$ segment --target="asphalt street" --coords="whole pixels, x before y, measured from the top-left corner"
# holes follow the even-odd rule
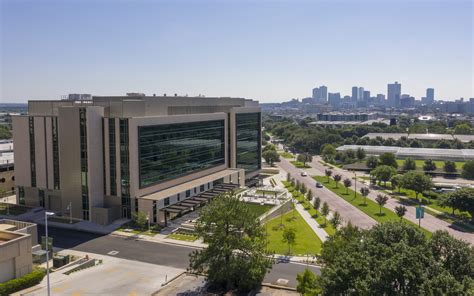
[[[53,243],[54,247],[65,249],[70,249],[94,254],[107,255],[119,258],[178,268],[185,269],[188,267],[189,254],[196,249],[194,248],[140,240],[111,235],[100,235],[78,231],[49,227],[49,236],[53,237]],[[278,263],[273,265],[271,272],[266,275],[264,282],[275,283],[280,279],[288,280],[288,286],[296,287],[296,277],[297,273],[302,272],[308,266],[298,263]],[[44,236],[44,227],[38,224],[38,237]],[[315,273],[320,273],[319,267],[309,265],[308,267]]]

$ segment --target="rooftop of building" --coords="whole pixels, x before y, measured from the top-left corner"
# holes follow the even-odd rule
[[[403,137],[407,137],[408,139],[429,140],[451,140],[458,139],[459,141],[467,143],[467,142],[474,141],[474,135],[469,135],[447,134],[435,134],[431,133],[421,134],[396,133],[395,133],[369,133],[364,137],[373,138],[380,137],[384,139],[393,138],[391,139],[397,140]]]

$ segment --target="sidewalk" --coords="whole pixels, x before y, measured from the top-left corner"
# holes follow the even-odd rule
[[[327,241],[328,235],[324,229],[320,228],[320,226],[311,216],[308,211],[306,211],[302,205],[303,204],[297,203],[296,203],[295,207],[299,213],[304,219],[306,222],[312,229],[321,240],[323,242]]]

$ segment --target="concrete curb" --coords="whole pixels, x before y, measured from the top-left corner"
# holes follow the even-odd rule
[[[262,283],[261,286],[269,287],[271,288],[284,290],[291,291],[296,291],[296,288],[294,288],[286,286],[282,286],[269,283]]]

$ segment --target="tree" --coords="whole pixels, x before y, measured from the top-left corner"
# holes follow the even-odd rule
[[[288,172],[287,174],[286,181],[289,182],[291,181],[291,174]]]
[[[349,188],[352,184],[351,180],[349,178],[345,178],[347,179],[344,179],[343,183],[346,188],[346,194],[348,194],[348,190]]]
[[[389,198],[386,195],[378,194],[376,198],[377,199],[375,199],[379,206],[379,215],[382,215],[382,207],[385,205]]]
[[[462,211],[466,211],[470,213],[471,217],[471,221],[474,222],[474,188],[469,188],[465,187],[467,188],[462,188],[455,191],[450,194],[450,198],[455,202],[453,202],[458,209]]]
[[[133,213],[132,217],[133,225],[134,223],[137,227],[142,229],[145,228],[148,221],[147,215],[143,212],[142,211],[138,211],[138,212]]]
[[[455,239],[446,232],[437,231],[430,237],[425,236],[421,230],[409,223],[388,222],[374,225],[370,230],[359,229],[349,224],[339,230],[325,241],[319,258],[321,262],[321,276],[316,279],[322,290],[321,295],[466,295],[470,295],[473,288],[474,282],[472,275],[474,271],[474,249],[468,243]]]
[[[333,172],[331,172],[333,171],[329,169],[325,169],[325,174],[327,178],[327,182],[329,183],[330,178]]]
[[[390,180],[391,181],[392,189],[398,188],[398,192],[401,193],[401,187],[403,187],[403,176],[398,174],[393,176],[392,176]]]
[[[468,135],[472,134],[472,130],[470,126],[468,124],[464,123],[456,125],[454,133],[457,134],[461,134]]]
[[[308,296],[314,296],[321,295],[322,291],[318,280],[318,276],[316,275],[307,268],[306,268],[304,272],[300,273],[297,274],[297,289],[296,287],[297,292],[301,295]]]
[[[310,188],[307,193],[306,197],[308,201],[311,201],[313,198],[312,190]]]
[[[360,161],[361,161],[366,157],[366,153],[364,149],[360,147],[359,147],[356,152],[357,159]]]
[[[276,151],[276,146],[272,144],[267,144],[269,145],[264,145],[266,146],[262,149],[262,153],[268,151]]]
[[[474,179],[474,160],[466,161],[462,168],[462,177],[468,179]]]
[[[396,175],[396,170],[391,166],[385,165],[381,165],[371,171],[371,175],[375,176],[376,178],[379,182],[382,181],[384,182],[384,187],[386,187],[386,182],[390,180],[392,176]]]
[[[423,167],[424,171],[432,171],[436,170],[437,166],[436,168],[436,163],[435,163],[430,159],[426,160],[425,159],[424,165]]]
[[[290,228],[285,228],[282,235],[283,238],[282,239],[283,242],[288,244],[288,254],[291,254],[291,246],[294,245],[296,238],[296,231],[294,228],[288,227]]]
[[[370,192],[369,188],[367,187],[362,187],[360,190],[361,195],[364,197],[364,205],[368,205],[366,203],[366,198]]]
[[[336,150],[333,145],[329,144],[326,144],[322,150],[321,154],[325,162],[333,162],[334,158],[336,154]]]
[[[403,217],[405,214],[407,210],[408,209],[404,206],[400,205],[395,207],[395,211],[397,215],[400,219],[400,223],[401,222]]]
[[[280,155],[274,150],[268,150],[263,152],[262,151],[262,156],[267,163],[271,166],[273,166],[275,162],[281,161],[280,160]]]
[[[444,171],[448,173],[453,173],[457,171],[457,170],[455,162],[451,161],[445,161],[444,164]]]
[[[331,220],[330,221],[330,222],[333,226],[336,230],[337,228],[342,222],[342,218],[340,214],[336,211],[333,213],[333,216]]]
[[[321,199],[319,197],[315,197],[314,201],[313,206],[315,209],[315,210],[319,210],[321,203]]]
[[[433,184],[431,178],[423,173],[411,171],[409,171],[403,175],[402,181],[403,185],[404,188],[409,189],[415,191],[416,197],[418,200],[418,195],[424,191],[429,190],[433,187]]]
[[[336,174],[333,176],[333,180],[334,178],[336,188],[338,188],[338,183],[341,181],[342,177],[340,174]]]
[[[306,194],[307,190],[307,188],[304,182],[303,184],[302,182],[301,186],[300,191],[303,195]]]
[[[378,164],[378,160],[376,156],[369,156],[366,161],[366,166],[371,169],[376,168]]]
[[[271,261],[267,258],[266,247],[266,236],[264,230],[256,216],[247,205],[234,195],[230,194],[225,194],[213,199],[206,207],[202,208],[199,218],[195,227],[196,234],[201,237],[207,246],[201,250],[193,251],[190,257],[189,271],[207,274],[207,280],[211,287],[223,289],[236,289],[240,291],[248,291],[260,284],[267,272],[271,267]]]
[[[312,155],[308,153],[302,153],[297,156],[297,161],[302,162],[304,167],[306,167],[306,163],[312,161]]]
[[[299,192],[301,188],[301,184],[299,180],[296,180],[295,190]]]
[[[321,209],[321,214],[324,215],[322,216],[326,218],[328,215],[330,211],[328,204],[325,202],[324,202]]]
[[[404,162],[402,167],[404,171],[416,170],[416,162],[411,158],[407,158]]]
[[[389,152],[385,152],[387,153],[384,153],[379,156],[379,160],[380,164],[388,166],[393,166],[391,167],[396,168],[398,167],[398,163],[397,162],[394,154]]]

